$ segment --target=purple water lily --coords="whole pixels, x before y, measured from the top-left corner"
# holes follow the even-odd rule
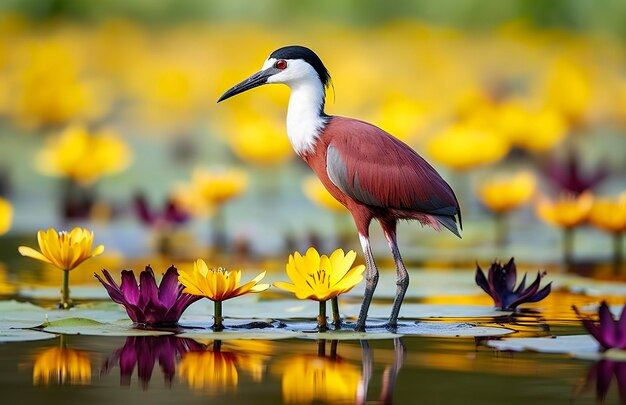
[[[585,387],[592,386],[595,379],[596,394],[598,402],[604,404],[614,375],[616,379],[619,395],[620,403],[626,403],[626,363],[621,361],[602,360],[592,366],[588,373],[585,385]]]
[[[121,283],[120,287],[106,270],[101,270],[108,283],[97,274],[95,276],[105,288],[113,301],[124,306],[131,320],[136,323],[151,326],[162,326],[175,325],[187,307],[202,297],[189,294],[183,292],[184,287],[178,281],[178,271],[173,265],[167,270],[161,282],[160,287],[157,286],[153,270],[147,265],[145,270],[140,273],[140,285],[138,285],[134,272],[130,270],[123,270],[121,274]]]
[[[488,277],[485,277],[483,271],[477,263],[475,282],[489,295],[493,298],[495,307],[504,310],[512,310],[523,303],[536,302],[545,298],[551,291],[551,282],[539,291],[540,280],[546,273],[538,273],[536,280],[526,289],[526,274],[524,274],[521,282],[516,289],[517,271],[514,261],[512,257],[509,262],[504,266],[498,261],[494,261],[491,265],[488,272]]]
[[[138,378],[142,388],[146,390],[151,379],[154,367],[157,361],[165,378],[166,383],[170,385],[175,375],[176,361],[183,353],[205,350],[203,345],[191,339],[178,338],[172,335],[168,336],[146,336],[128,337],[122,347],[114,351],[112,355],[106,359],[102,368],[103,373],[108,374],[116,364],[119,364],[120,372],[120,385],[129,386],[136,366],[138,370]]]
[[[594,168],[585,173],[582,167],[582,161],[578,153],[574,150],[570,150],[562,162],[555,159],[550,162],[545,170],[546,175],[552,183],[562,190],[579,195],[587,190],[591,190],[603,181],[608,175],[608,171],[605,165],[599,164]]]
[[[138,192],[133,199],[135,211],[138,217],[144,224],[152,226],[165,225],[177,225],[182,224],[188,221],[189,215],[179,207],[171,197],[166,202],[164,209],[160,212],[150,209],[148,202],[144,194]]]
[[[601,346],[602,350],[615,349],[626,350],[626,304],[622,310],[619,320],[615,320],[606,302],[604,300],[601,304],[598,312],[599,318],[599,322],[594,322],[594,320],[581,314],[575,306],[572,306],[574,310],[581,319],[583,325],[587,330],[598,342]]]

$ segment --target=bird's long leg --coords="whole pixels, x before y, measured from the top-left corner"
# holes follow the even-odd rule
[[[359,236],[365,257],[366,266],[365,273],[366,286],[364,296],[356,326],[355,325],[355,330],[360,331],[364,331],[368,311],[379,277],[378,271],[370,247],[369,237],[359,233]]]
[[[367,394],[370,380],[372,376],[373,370],[373,358],[369,343],[367,340],[360,340],[360,344],[362,349],[362,373],[359,382],[357,390],[357,395],[355,403],[359,405],[364,405],[367,401]]]
[[[400,254],[396,238],[396,222],[380,222],[392,253],[396,267],[397,277],[397,289],[388,323],[388,327],[395,328],[397,325],[397,320],[402,302],[409,284],[409,276]]]
[[[403,365],[406,354],[406,349],[401,337],[394,339],[394,360],[392,366],[386,368],[383,374],[383,385],[380,397],[380,403],[385,404],[393,404],[393,394],[397,380],[398,375]]]

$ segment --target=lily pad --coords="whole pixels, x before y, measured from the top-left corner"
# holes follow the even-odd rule
[[[124,319],[128,319],[126,312],[122,307],[114,303],[103,303],[77,306],[68,310],[52,309],[47,309],[28,303],[13,301],[2,301],[0,304],[0,327],[33,327],[38,326],[47,321],[69,318],[84,318],[110,322]]]
[[[544,353],[564,353],[571,354],[587,352],[598,352],[600,347],[596,340],[590,335],[571,335],[565,336],[531,338],[514,338],[503,340],[496,340],[488,341],[487,345],[503,351],[532,351]]]
[[[500,311],[491,306],[463,305],[427,304],[404,303],[401,308],[400,313],[400,319],[431,318],[491,318],[510,315],[512,311]],[[369,309],[368,316],[382,318],[389,316],[391,309],[391,304],[384,305],[376,304],[372,304]],[[344,316],[351,317],[357,317],[360,310],[360,304],[340,305],[340,311]]]
[[[57,338],[54,334],[37,331],[26,329],[0,328],[0,343],[14,342],[33,341],[52,339]]]
[[[626,362],[626,351],[617,349],[610,349],[604,352],[599,351],[597,352],[583,352],[573,353],[573,357],[586,360],[608,360],[618,362]]]
[[[169,335],[173,332],[159,330],[135,328],[131,323],[124,324],[120,323],[115,324],[98,322],[91,319],[81,318],[67,318],[50,322],[45,324],[43,330],[46,332],[63,334],[78,335],[107,336],[152,336]]]
[[[232,331],[228,330],[219,332],[215,332],[209,329],[203,329],[201,330],[193,330],[177,335],[180,338],[202,339],[225,340],[274,340],[294,338],[300,335],[298,332],[281,329],[272,329],[268,330],[264,329],[257,329],[253,331]]]
[[[317,340],[378,340],[393,339],[402,337],[402,334],[388,332],[384,329],[379,331],[375,331],[359,332],[351,330],[338,330],[323,332],[300,333],[297,337],[299,338]]]

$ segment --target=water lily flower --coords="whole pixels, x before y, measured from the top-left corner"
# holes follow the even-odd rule
[[[326,301],[350,290],[363,280],[364,265],[358,265],[351,268],[357,254],[353,251],[349,251],[346,255],[342,249],[335,250],[329,257],[325,255],[320,256],[315,248],[309,248],[304,257],[297,252],[290,256],[286,268],[287,274],[292,283],[282,282],[273,283],[276,287],[294,293],[298,299],[311,299],[319,302],[318,329],[323,330],[327,328],[326,315]],[[338,309],[335,301],[333,310],[335,321],[338,321]]]
[[[602,404],[607,403],[606,398],[611,386],[614,375],[617,382],[620,403],[626,403],[626,362],[606,359],[602,359],[593,365],[590,369],[587,375],[584,388],[591,387],[595,384],[595,388],[597,403]]]
[[[117,284],[107,270],[101,270],[108,283],[97,274],[93,274],[105,288],[113,301],[124,306],[130,319],[136,323],[151,326],[175,325],[189,305],[201,298],[184,292],[183,287],[178,281],[178,271],[175,266],[170,266],[163,277],[159,286],[157,286],[154,273],[150,266],[146,266],[145,270],[140,273],[140,284],[138,285],[136,277],[132,270],[122,270],[121,285]]]
[[[162,226],[167,227],[171,225],[175,225],[182,224],[188,221],[189,216],[179,205],[173,198],[169,198],[166,202],[164,209],[160,212],[151,209],[145,196],[143,193],[137,193],[135,196],[133,201],[136,215],[141,221],[143,223],[150,226],[158,227]]]
[[[104,245],[98,245],[92,252],[92,248],[94,236],[92,231],[76,227],[69,232],[63,231],[57,232],[55,229],[51,228],[46,231],[40,230],[37,235],[40,252],[25,246],[21,246],[17,249],[21,255],[33,258],[40,261],[52,264],[64,272],[62,291],[62,299],[60,304],[60,308],[67,309],[71,306],[71,301],[69,295],[69,272],[86,260],[94,256],[100,255],[104,250]]]
[[[5,199],[0,197],[0,235],[4,234],[10,229],[12,221],[13,215],[13,209],[11,203]]]
[[[337,200],[332,196],[319,180],[316,176],[310,176],[303,181],[302,186],[302,190],[307,197],[317,205],[333,212],[342,213],[347,212],[345,207]]]
[[[497,225],[496,244],[500,245],[505,242],[507,235],[506,221],[505,217],[507,213],[527,203],[534,193],[536,186],[536,181],[534,176],[528,172],[521,172],[511,176],[504,176],[481,182],[478,186],[477,191],[478,198],[489,210],[495,214]]]
[[[566,264],[572,263],[573,239],[573,230],[587,220],[593,204],[593,195],[589,192],[585,192],[579,196],[565,195],[556,200],[549,200],[545,198],[541,198],[536,206],[536,213],[539,218],[550,224],[563,229],[563,246],[564,260]]]
[[[120,384],[129,386],[136,365],[138,369],[138,378],[143,390],[147,389],[152,376],[153,369],[158,361],[167,383],[171,384],[175,375],[177,358],[189,352],[203,350],[204,346],[192,339],[179,338],[172,335],[167,336],[135,336],[127,337],[123,346],[116,350],[106,360],[101,371],[108,374],[117,363],[120,368]]]
[[[127,168],[131,161],[132,154],[126,143],[121,139],[117,133],[111,130],[105,130],[95,133],[91,133],[84,126],[74,125],[66,128],[58,137],[50,138],[44,147],[38,154],[36,158],[36,167],[44,174],[59,177],[64,177],[84,186],[91,185],[104,176],[117,173]]]
[[[248,293],[254,293],[263,291],[269,288],[270,284],[259,284],[266,274],[265,270],[252,280],[240,286],[241,276],[241,271],[228,271],[223,268],[214,269],[214,268],[209,269],[204,260],[199,259],[194,262],[193,270],[189,271],[181,271],[178,278],[184,287],[183,292],[197,296],[198,298],[205,297],[214,302],[214,323],[212,327],[215,330],[223,330],[222,302]]]
[[[515,288],[517,277],[517,270],[514,262],[514,258],[511,258],[508,263],[503,266],[499,261],[494,261],[490,266],[487,278],[478,264],[475,279],[476,283],[489,295],[493,298],[495,307],[502,310],[514,310],[521,304],[526,303],[537,302],[545,298],[551,291],[551,282],[540,290],[539,289],[541,279],[546,273],[538,273],[537,277],[533,283],[526,289],[526,275],[525,273],[519,285]]]
[[[91,362],[89,353],[83,351],[65,348],[66,347],[54,347],[41,352],[36,358],[33,370],[33,383],[36,385],[89,385],[91,382]]]
[[[493,131],[467,124],[456,124],[430,140],[427,148],[428,152],[433,159],[450,168],[459,171],[467,170],[482,165],[497,162],[508,154],[511,145],[501,136]]]
[[[223,208],[224,204],[245,192],[248,184],[248,177],[245,171],[237,169],[231,169],[217,168],[211,169],[203,167],[194,168],[190,184],[180,185],[175,192],[174,199],[183,209],[196,215],[212,215],[211,226],[212,226],[213,244],[220,249],[225,248],[225,237],[226,221]]]
[[[572,307],[581,320],[585,328],[599,343],[603,351],[611,349],[615,349],[626,350],[626,304],[623,309],[619,318],[615,320],[606,301],[602,301],[598,311],[599,320],[596,322],[590,317],[582,315],[576,306]]]
[[[623,238],[626,231],[626,192],[624,192],[616,198],[603,198],[595,199],[589,215],[589,222],[598,228],[613,234],[613,259],[614,271],[616,274],[619,272],[623,258]]]
[[[608,170],[602,163],[598,163],[595,168],[584,171],[582,165],[582,159],[574,149],[569,149],[565,158],[561,161],[554,158],[549,163],[545,171],[547,178],[563,192],[579,195],[599,185],[608,175]]]

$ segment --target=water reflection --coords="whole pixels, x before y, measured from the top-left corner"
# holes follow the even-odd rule
[[[203,350],[203,345],[191,339],[184,339],[173,336],[136,336],[127,338],[124,345],[113,352],[111,356],[106,359],[101,371],[107,375],[118,363],[120,370],[120,385],[129,386],[135,367],[138,367],[138,378],[142,389],[147,390],[151,379],[154,367],[158,361],[160,367],[167,385],[171,385],[176,369],[177,357],[189,352]]]
[[[179,375],[187,382],[191,389],[212,395],[229,392],[236,392],[239,381],[239,371],[246,371],[255,382],[261,382],[264,376],[272,347],[270,343],[261,341],[245,340],[223,342],[216,340],[206,344],[205,350],[186,353],[181,360],[179,367]]]
[[[386,365],[382,379],[382,388],[379,397],[379,403],[384,404],[393,404],[393,395],[397,380],[398,375],[404,363],[406,355],[406,348],[401,338],[394,338],[394,356],[392,365]],[[367,340],[361,340],[362,356],[362,375],[358,385],[358,394],[355,402],[358,404],[365,404],[367,400],[368,387],[372,376],[373,364],[373,355]]]
[[[588,372],[583,390],[591,387],[595,382],[596,399],[597,397],[598,402],[604,404],[614,375],[617,381],[617,386],[619,394],[620,403],[626,404],[626,362],[621,361],[601,360],[593,365]]]
[[[33,385],[91,385],[91,360],[88,352],[67,348],[65,338],[62,334],[60,340],[60,347],[56,347],[50,348],[40,353],[36,358],[33,369]]]

